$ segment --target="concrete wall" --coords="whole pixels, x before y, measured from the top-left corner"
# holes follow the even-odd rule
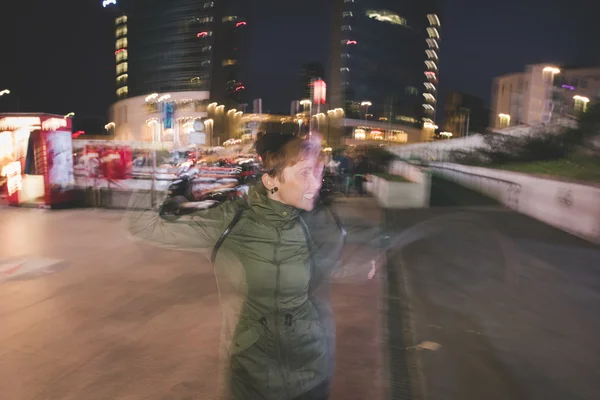
[[[435,163],[431,165],[434,172],[459,184],[487,195],[499,201],[506,206],[553,226],[596,243],[600,243],[600,188],[589,186],[534,177],[526,174],[446,163]]]
[[[429,173],[416,166],[400,161],[393,161],[388,171],[392,175],[402,176],[411,182],[401,182],[389,181],[377,176],[370,176],[369,181],[366,186],[366,190],[376,198],[379,205],[384,208],[417,208],[428,207],[430,194],[431,182],[431,177]]]

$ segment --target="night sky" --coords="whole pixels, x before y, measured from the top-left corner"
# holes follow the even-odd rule
[[[103,120],[114,93],[114,26],[111,18],[105,13],[100,0],[26,0],[4,5],[3,18],[0,30],[2,41],[2,57],[0,65],[0,89],[9,88],[12,95],[0,97],[0,111],[14,111],[18,101],[21,111],[40,111],[64,114],[73,111],[79,116],[97,116]],[[521,71],[525,64],[543,62],[563,64],[600,65],[600,26],[597,22],[599,7],[596,0],[507,0],[500,2],[473,0],[446,0],[442,16],[442,25],[440,87],[442,94],[451,90],[460,90],[483,98],[489,103],[491,78],[500,74]],[[289,111],[289,101],[297,97],[301,63],[326,62],[329,48],[328,38],[330,29],[322,0],[306,0],[299,2],[275,0],[251,0],[252,8],[248,20],[255,25],[250,38],[252,56],[244,83],[249,98],[262,97],[265,109],[273,111]]]

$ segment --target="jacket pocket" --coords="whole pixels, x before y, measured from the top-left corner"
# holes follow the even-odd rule
[[[324,330],[319,321],[299,320],[295,320],[293,326],[288,331],[288,337],[290,348],[290,356],[289,358],[291,371],[295,371],[309,369],[309,370],[320,369],[321,365],[326,357],[326,336]]]
[[[259,339],[259,335],[257,331],[251,328],[237,334],[234,338],[234,340],[230,347],[230,354],[234,356],[239,354],[243,352],[249,348],[256,343]]]

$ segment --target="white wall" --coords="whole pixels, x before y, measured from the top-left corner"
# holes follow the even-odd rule
[[[510,208],[558,228],[596,243],[600,243],[600,188],[589,186],[534,177],[526,174],[446,163],[433,163],[434,171],[451,180],[496,199],[506,206]]]

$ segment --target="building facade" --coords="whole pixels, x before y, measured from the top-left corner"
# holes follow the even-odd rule
[[[451,133],[453,138],[468,136],[474,133],[484,133],[489,125],[489,110],[485,108],[483,99],[460,92],[453,91],[447,94],[444,101],[444,114],[443,131]]]
[[[441,27],[438,1],[432,0],[399,2],[392,0],[335,0],[331,57],[330,96],[331,108],[343,108],[347,118],[405,125],[412,128],[420,128],[425,123],[434,124],[436,119]]]
[[[138,0],[104,0],[104,5],[114,16],[116,88],[117,101],[109,111],[112,130],[116,138],[122,140],[141,140],[186,142],[185,134],[197,133],[196,138],[206,135],[206,131],[199,132],[193,129],[201,126],[206,127],[204,120],[208,119],[208,105],[212,103],[232,109],[242,102],[245,87],[239,79],[240,59],[240,49],[248,23],[244,16],[244,2],[240,0],[215,0],[211,1],[181,0],[159,0],[142,2]],[[148,122],[153,125],[149,130]]]
[[[570,118],[587,109],[587,104],[600,96],[600,67],[562,67],[545,64],[527,65],[525,72],[508,74],[498,77],[493,80],[491,105],[492,109],[490,119],[492,128],[499,129],[519,125],[533,126],[550,123],[561,118]]]

